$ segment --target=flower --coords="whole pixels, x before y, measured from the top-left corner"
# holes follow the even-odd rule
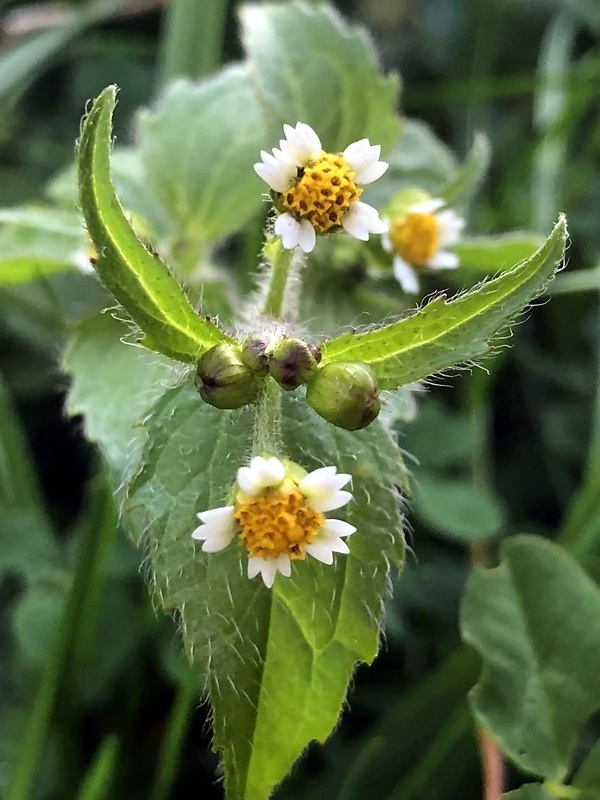
[[[394,274],[405,293],[416,294],[420,291],[416,268],[425,267],[435,270],[456,268],[460,261],[456,254],[444,249],[456,245],[459,241],[466,221],[451,209],[442,209],[445,202],[441,199],[428,199],[411,205],[390,221],[389,230],[382,238],[382,243],[385,250],[394,254],[393,261]]]
[[[354,533],[356,528],[343,520],[327,518],[323,514],[345,506],[352,498],[352,494],[342,489],[351,479],[350,475],[337,472],[335,466],[324,466],[307,474],[293,463],[287,466],[277,457],[257,456],[238,470],[233,504],[197,513],[201,525],[192,532],[192,537],[203,542],[202,551],[213,553],[225,549],[237,536],[248,552],[247,577],[253,578],[260,573],[266,586],[271,589],[278,572],[287,577],[291,576],[291,560],[303,560],[307,554],[326,564],[333,564],[333,553],[348,554],[349,548],[344,539]]]
[[[328,153],[323,150],[318,134],[308,125],[299,121],[295,127],[284,125],[285,136],[271,154],[261,150],[261,161],[254,165],[255,171],[270,187],[276,195],[275,202],[279,214],[275,222],[275,233],[280,236],[284,247],[291,250],[298,245],[305,253],[311,252],[315,245],[317,235],[341,228],[355,238],[366,241],[371,233],[382,234],[388,227],[380,218],[376,209],[358,199],[363,191],[357,184],[365,185],[373,182],[382,176],[389,166],[378,158],[382,147],[370,144],[366,138],[350,144],[342,153]]]

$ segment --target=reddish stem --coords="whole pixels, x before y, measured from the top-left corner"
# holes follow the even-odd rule
[[[482,767],[483,791],[483,800],[500,800],[504,790],[504,765],[502,755],[498,746],[487,731],[479,727],[478,732],[478,739],[480,755]]]

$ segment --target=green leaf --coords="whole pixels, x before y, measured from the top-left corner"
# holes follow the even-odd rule
[[[438,139],[430,127],[422,121],[410,118],[402,118],[400,135],[390,152],[385,154],[385,160],[389,163],[389,167],[383,177],[365,188],[365,199],[377,208],[384,209],[398,192],[407,189],[419,188],[437,197],[441,186],[447,183],[457,171],[457,163],[455,157],[446,145]]]
[[[58,571],[59,551],[44,505],[40,489],[37,482],[30,452],[8,389],[0,373],[0,486],[0,578],[7,572],[14,572],[23,576],[29,584],[40,578],[54,577]]]
[[[423,522],[440,534],[454,540],[466,543],[492,538],[502,532],[505,524],[505,516],[496,496],[492,492],[481,487],[476,487],[466,480],[454,479],[447,477],[437,478],[419,473],[414,484],[413,498],[415,510]]]
[[[445,200],[448,206],[467,206],[479,188],[484,178],[490,162],[491,154],[489,143],[485,135],[477,132],[472,146],[464,162],[453,177],[440,189],[439,196]]]
[[[136,465],[146,433],[141,422],[154,401],[164,392],[166,387],[181,380],[181,374],[170,361],[131,345],[126,346],[121,339],[129,332],[125,326],[106,314],[99,314],[85,321],[77,327],[64,355],[63,369],[73,378],[66,405],[68,413],[72,415],[83,414],[85,432],[89,441],[98,443],[117,483],[121,482],[121,477]]]
[[[527,784],[514,791],[509,792],[502,795],[502,800],[553,800],[552,796],[546,792],[541,784]]]
[[[462,610],[462,633],[466,642],[472,644],[485,660],[481,678],[471,697],[474,713],[481,725],[490,731],[502,749],[522,770],[559,781],[567,774],[574,747],[583,726],[592,713],[600,709],[600,638],[597,622],[600,617],[600,590],[570,556],[556,545],[534,536],[518,536],[504,542],[500,567],[490,570],[476,570],[468,582]]]
[[[84,122],[78,148],[78,167],[81,205],[88,229],[98,254],[95,267],[103,282],[143,331],[142,345],[186,363],[194,363],[202,352],[224,341],[233,341],[211,322],[196,313],[178,283],[158,256],[150,252],[138,239],[122,211],[111,184],[109,163],[112,113],[116,102],[116,88],[108,87],[97,98]]]
[[[57,273],[72,269],[74,265],[66,260],[49,259],[26,257],[6,260],[0,260],[0,284],[4,285],[24,283]]]
[[[375,370],[381,390],[393,389],[482,356],[490,349],[492,337],[512,320],[532,300],[542,292],[562,261],[566,237],[566,220],[561,217],[545,244],[532,256],[509,271],[450,301],[440,295],[413,315],[381,328],[364,333],[348,332],[322,345],[323,364],[339,361],[358,361],[368,364]]]
[[[400,123],[395,111],[398,97],[398,80],[396,76],[383,77],[380,73],[374,48],[365,29],[349,26],[330,6],[290,3],[248,4],[241,9],[242,38],[261,99],[275,124],[306,122],[317,131],[325,149],[339,152],[354,141],[367,137],[374,144],[381,144],[384,151],[391,147],[397,139]]]
[[[150,187],[176,222],[178,238],[195,238],[200,246],[228,235],[244,226],[262,208],[265,185],[253,171],[253,163],[259,159],[260,150],[269,146],[271,137],[247,67],[235,65],[198,84],[183,80],[176,81],[166,91],[156,108],[141,115],[138,121],[142,157]]]
[[[541,237],[531,233],[512,232],[505,234],[487,237],[478,237],[464,238],[451,249],[459,256],[461,268],[487,274],[509,270],[516,263],[530,258],[543,243]]]
[[[294,565],[292,579],[278,579],[272,591],[245,576],[246,555],[236,542],[217,555],[202,553],[191,538],[196,512],[224,504],[238,467],[246,462],[252,435],[252,416],[249,411],[223,412],[201,403],[189,385],[169,391],[156,405],[149,423],[144,467],[131,485],[124,511],[135,538],[145,543],[157,595],[165,609],[180,612],[185,646],[192,657],[209,665],[209,692],[214,711],[214,741],[223,758],[228,800],[267,798],[311,740],[325,741],[336,723],[356,661],[372,662],[378,650],[383,597],[388,591],[389,563],[400,563],[403,555],[402,529],[393,485],[403,482],[400,452],[377,424],[355,435],[333,428],[315,416],[300,398],[285,396],[283,429],[287,454],[308,469],[331,463],[352,474],[354,498],[345,516],[357,529],[351,540],[351,554],[328,567],[312,559]]]
[[[600,739],[590,751],[575,774],[572,781],[572,785],[577,788],[583,790],[581,800],[597,800],[600,796]]]

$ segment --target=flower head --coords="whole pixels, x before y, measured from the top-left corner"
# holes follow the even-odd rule
[[[456,268],[460,262],[458,256],[446,249],[459,243],[465,220],[450,209],[443,209],[444,201],[440,199],[427,199],[404,208],[401,213],[390,220],[389,230],[382,238],[383,247],[389,252],[393,253],[393,265],[394,275],[406,293],[417,294],[419,290],[417,268],[426,267],[435,270]]]
[[[376,209],[358,199],[362,192],[360,185],[369,184],[382,176],[389,166],[379,159],[381,148],[365,139],[352,143],[341,153],[328,153],[323,150],[318,136],[309,125],[298,121],[295,127],[284,125],[285,136],[271,154],[261,150],[261,161],[254,165],[255,171],[270,187],[276,196],[275,203],[279,214],[275,223],[275,233],[280,237],[286,250],[298,246],[306,253],[313,251],[317,235],[342,228],[354,238],[366,241],[371,233],[384,233],[388,226],[380,219]]]
[[[238,470],[233,504],[199,513],[200,526],[193,531],[192,537],[203,542],[202,551],[213,553],[226,548],[237,536],[248,552],[247,576],[251,579],[260,573],[266,586],[271,589],[278,571],[287,578],[291,573],[291,561],[304,559],[307,554],[326,564],[333,564],[333,553],[349,553],[349,548],[344,540],[357,529],[344,521],[324,517],[325,513],[346,505],[352,498],[351,493],[342,489],[352,479],[349,474],[338,473],[334,466],[322,467],[306,474],[296,465],[286,466],[279,458],[256,456],[245,466]]]

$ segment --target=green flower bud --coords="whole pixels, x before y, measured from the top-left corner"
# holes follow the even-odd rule
[[[267,375],[269,367],[269,358],[265,351],[267,344],[263,341],[258,339],[248,338],[242,346],[241,357],[244,364],[251,369],[252,372],[257,375]]]
[[[204,401],[218,408],[225,409],[239,408],[252,402],[256,399],[260,386],[260,377],[247,365],[242,361],[242,351],[240,347],[233,344],[225,343],[216,346],[207,351],[200,359],[196,373],[195,382],[199,392]]]
[[[269,373],[280,386],[287,390],[292,390],[309,381],[317,370],[317,366],[321,359],[321,353],[317,346],[306,343],[299,339],[291,338],[285,338],[276,342],[269,350]]]
[[[378,416],[381,407],[375,374],[369,366],[359,362],[336,362],[327,364],[319,370],[307,387],[307,401],[319,415],[336,426],[349,430],[356,430],[366,427]]]

